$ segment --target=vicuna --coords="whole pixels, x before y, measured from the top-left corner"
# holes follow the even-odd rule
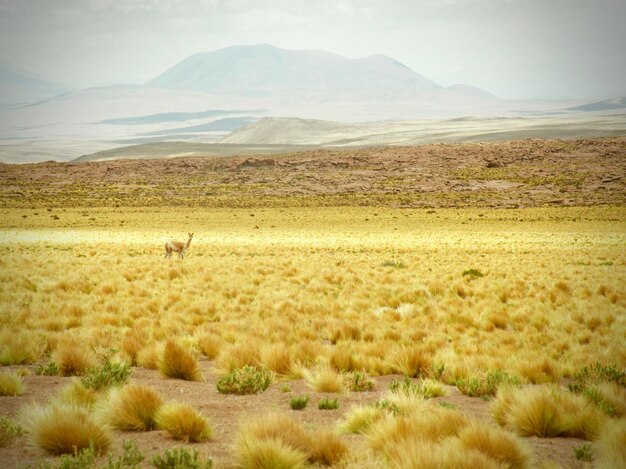
[[[184,258],[184,254],[188,249],[194,234],[195,233],[188,233],[189,237],[186,243],[180,241],[170,240],[166,241],[165,246],[165,258],[171,257],[172,252],[177,252],[179,258]]]

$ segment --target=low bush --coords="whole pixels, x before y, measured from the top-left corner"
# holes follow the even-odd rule
[[[339,403],[337,398],[330,400],[332,399],[326,398],[322,398],[318,403],[318,409],[323,410],[334,410],[339,408]]]
[[[151,461],[153,466],[157,469],[209,469],[213,467],[213,463],[210,458],[202,459],[200,457],[197,450],[192,451],[186,448],[175,448],[171,450],[167,449],[160,454],[153,457]]]
[[[373,379],[366,373],[362,371],[354,371],[345,375],[345,380],[348,386],[351,391],[360,392],[369,391],[373,390],[375,383]]]
[[[129,363],[122,363],[112,362],[107,358],[102,365],[89,368],[81,379],[81,381],[85,388],[91,389],[98,391],[116,386],[121,386],[127,382],[132,373],[132,369]]]
[[[249,365],[237,369],[218,380],[217,387],[218,392],[228,394],[254,394],[262,392],[268,388],[272,381],[272,374],[269,370]]]
[[[505,372],[498,370],[494,370],[488,372],[483,376],[458,379],[455,384],[461,393],[470,397],[494,396],[499,386],[504,385],[510,385],[517,386],[522,383],[518,377],[510,375]]]
[[[310,399],[310,396],[306,395],[308,396],[296,396],[291,398],[290,402],[290,406],[292,410],[303,410],[307,406]]]

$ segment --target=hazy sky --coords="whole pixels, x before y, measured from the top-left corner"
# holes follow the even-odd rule
[[[605,97],[626,95],[626,0],[401,0],[397,1],[355,0],[255,0],[0,0],[0,59],[53,80],[82,87],[122,83],[143,83],[191,54],[234,45],[266,43],[289,49],[322,49],[352,58],[378,54],[390,55],[425,76],[443,85],[465,83],[483,88],[503,98]]]

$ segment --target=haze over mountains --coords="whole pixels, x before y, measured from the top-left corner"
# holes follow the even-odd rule
[[[396,120],[450,119],[469,116],[494,118],[562,116],[613,113],[626,109],[626,100],[595,103],[584,101],[511,101],[496,98],[487,91],[461,84],[445,88],[387,56],[379,55],[356,59],[349,59],[327,52],[314,50],[292,51],[262,44],[251,46],[236,46],[190,56],[142,85],[123,85],[85,90],[49,97],[67,91],[63,87],[0,67],[0,161],[35,161],[45,159],[69,160],[82,155],[125,145],[164,142],[210,143],[222,140],[250,144],[278,141],[283,143],[294,127],[302,127],[298,120],[263,121],[262,129],[271,128],[272,135],[257,131],[238,131],[264,118],[282,117],[336,121],[313,125],[317,129],[327,129],[334,139],[347,145],[374,141],[380,144],[392,144],[401,141],[420,141],[415,137],[398,139],[398,126],[352,125],[365,122]],[[446,130],[429,134],[442,140],[458,138],[447,123]],[[481,120],[474,119],[471,126],[480,135]],[[348,134],[358,128],[359,138],[354,139]],[[367,137],[364,132],[378,132],[375,138]],[[280,125],[286,125],[285,134],[281,136]],[[392,126],[394,137],[385,137]],[[490,119],[489,129],[498,126]],[[453,128],[468,126],[457,122]],[[407,126],[414,130],[424,124]]]

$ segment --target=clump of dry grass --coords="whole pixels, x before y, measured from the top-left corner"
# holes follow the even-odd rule
[[[242,435],[237,439],[236,450],[236,458],[239,466],[243,469],[268,469],[272,468],[281,469],[300,469],[306,467],[307,455],[303,452],[293,448],[279,440],[267,439],[259,439],[246,435]]]
[[[332,466],[341,462],[348,455],[348,448],[345,442],[334,432],[326,430],[316,431],[312,436],[309,460],[310,462],[326,466]]]
[[[441,444],[426,440],[412,441],[407,439],[386,448],[385,453],[389,466],[395,469],[439,469],[444,468],[467,469],[502,469],[503,466],[483,453],[475,450],[469,450],[460,445],[456,439],[451,439]]]
[[[11,366],[32,363],[39,357],[40,353],[38,342],[32,334],[23,333],[17,333],[13,331],[5,330],[0,335],[0,365],[5,366]]]
[[[592,440],[596,437],[608,418],[592,404],[586,401],[583,397],[574,395],[554,386],[539,385],[526,388],[514,388],[506,386],[499,389],[496,398],[493,402],[491,408],[492,414],[498,423],[521,436],[555,437],[562,436],[578,437]]]
[[[433,407],[422,413],[414,413],[407,416],[401,415],[396,417],[389,415],[375,423],[366,434],[370,447],[376,451],[381,451],[385,452],[388,448],[407,440],[422,440],[438,442],[446,438],[458,435],[462,428],[467,425],[468,419],[459,412]]]
[[[389,362],[392,372],[401,374],[408,377],[416,377],[426,375],[432,366],[432,358],[419,348],[415,347],[410,347],[402,345],[397,347],[391,354]]]
[[[224,344],[224,340],[218,335],[213,333],[204,333],[198,337],[197,341],[198,347],[202,354],[206,356],[208,360],[214,360],[219,354],[222,349]]]
[[[385,416],[385,412],[379,408],[371,406],[358,406],[351,409],[345,417],[345,420],[339,425],[339,429],[343,432],[348,433],[364,434],[369,430],[374,423]]]
[[[172,341],[168,341],[165,345],[162,355],[158,362],[158,369],[161,374],[166,377],[191,381],[200,381],[203,379],[199,369],[199,365],[193,354],[176,343]]]
[[[310,436],[294,421],[285,415],[281,414],[271,414],[261,419],[253,422],[245,423],[241,426],[236,445],[236,457],[241,467],[247,468],[294,467],[304,467],[307,460],[311,445]]]
[[[4,372],[0,372],[0,396],[16,396],[20,395],[24,393],[25,387],[22,381],[20,376],[15,372],[6,372],[2,371]]]
[[[22,412],[20,420],[33,443],[40,448],[53,455],[70,454],[92,446],[97,453],[105,453],[111,445],[112,440],[111,435],[107,427],[97,422],[85,407],[68,404],[55,403],[41,406],[37,405],[28,408]]]
[[[288,416],[283,414],[270,414],[259,420],[253,422],[245,423],[241,426],[236,446],[237,458],[242,467],[258,468],[283,467],[304,467],[307,461],[312,464],[333,465],[341,461],[346,455],[348,451],[346,444],[333,432],[321,431],[310,434]]]
[[[314,371],[305,371],[304,374],[308,385],[317,392],[334,393],[344,393],[346,389],[343,375],[329,368],[322,367]]]
[[[69,404],[91,408],[95,405],[98,396],[96,391],[94,389],[85,387],[79,379],[72,379],[72,381],[63,387],[60,392],[58,399],[60,403]]]
[[[52,356],[52,361],[57,365],[59,372],[62,376],[70,376],[81,375],[95,363],[93,356],[87,348],[76,340],[60,341]]]
[[[622,467],[626,467],[626,420],[622,419],[616,419],[610,421],[607,425],[603,427],[595,443],[596,453],[597,454],[596,467],[600,469],[609,469]]]
[[[163,345],[158,343],[154,343],[142,348],[137,354],[136,360],[138,366],[148,369],[157,370],[160,358],[163,352]]]
[[[291,356],[287,347],[281,343],[269,346],[264,349],[261,356],[261,363],[267,368],[280,376],[287,376],[292,374],[292,365]]]
[[[100,410],[102,417],[111,425],[119,430],[140,431],[151,431],[155,426],[155,415],[163,404],[163,400],[160,394],[148,387],[141,385],[131,384],[119,389],[114,389],[109,395],[107,400]]]
[[[120,343],[120,349],[123,355],[128,358],[132,365],[138,365],[138,356],[142,349],[144,349],[145,343],[145,338],[140,332],[136,331],[131,332],[126,334]]]
[[[526,469],[531,467],[532,460],[530,451],[524,442],[514,436],[514,435],[500,429],[484,424],[474,422],[462,429],[459,434],[459,438],[464,448],[476,450],[503,464],[510,469]]]
[[[173,402],[168,402],[160,407],[155,416],[155,420],[157,427],[168,432],[175,440],[182,440],[186,442],[200,442],[208,440],[212,437],[213,431],[208,419],[190,405],[185,403]]]
[[[226,374],[248,365],[257,367],[261,365],[261,358],[258,343],[255,341],[249,341],[247,342],[240,342],[222,350],[216,361],[216,367],[220,373]]]

